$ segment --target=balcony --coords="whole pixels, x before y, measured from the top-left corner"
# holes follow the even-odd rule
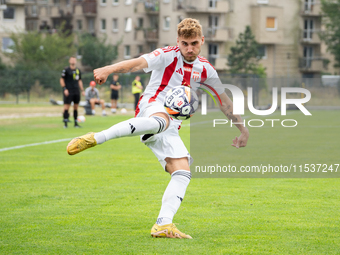
[[[232,0],[221,0],[217,1],[207,0],[183,0],[182,2],[177,4],[177,10],[183,10],[187,12],[188,13],[224,13],[232,11]]]
[[[155,0],[151,0],[149,1],[138,1],[136,4],[136,13],[141,14],[158,15],[159,13],[159,1]]]
[[[10,4],[8,5],[24,5],[25,4],[25,0],[7,0],[5,1],[6,5]]]
[[[84,1],[78,0],[74,2],[73,7],[73,14],[78,15],[83,15],[87,17],[95,17],[97,14],[97,4],[96,0],[88,0]]]
[[[87,17],[92,17],[96,16],[97,12],[97,2],[95,1],[86,1],[88,2],[83,2],[82,4],[83,14]]]
[[[302,8],[301,15],[306,16],[321,16],[321,5],[320,1],[316,1],[316,0],[312,3],[313,2],[304,2]]]
[[[314,57],[308,58],[304,57],[299,59],[299,67],[301,72],[322,72],[324,68],[324,62],[322,57]]]
[[[225,27],[223,28],[219,28],[203,27],[203,33],[206,41],[217,42],[222,42],[229,41],[233,40],[233,30],[234,29]]]
[[[145,31],[144,37],[145,35],[145,40],[148,42],[158,42],[159,37],[158,36],[158,29],[152,28],[153,29],[149,29],[151,28],[143,30]]]
[[[68,17],[72,17],[73,13],[73,8],[70,6],[50,6],[50,17],[53,18]]]
[[[302,33],[301,43],[306,44],[320,44],[321,42],[321,40],[319,36],[320,30],[304,30]]]

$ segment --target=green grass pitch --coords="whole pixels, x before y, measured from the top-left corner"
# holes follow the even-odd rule
[[[139,136],[111,141],[74,156],[70,156],[65,152],[68,141],[34,146],[0,152],[0,254],[340,254],[340,219],[340,180],[336,178],[329,179],[247,178],[232,179],[224,178],[192,178],[184,200],[174,219],[180,230],[192,236],[193,240],[153,239],[150,235],[150,230],[158,215],[162,196],[170,178],[162,169],[156,158],[146,146],[139,142]],[[313,117],[307,121],[301,120],[301,126],[296,128],[291,139],[287,135],[282,138],[282,128],[250,128],[251,137],[247,148],[237,150],[232,147],[228,148],[230,159],[240,160],[249,165],[259,161],[259,151],[265,150],[273,154],[265,156],[280,163],[276,149],[278,142],[284,140],[279,150],[287,152],[294,146],[304,147],[309,154],[311,138],[319,146],[318,153],[303,156],[310,162],[318,155],[328,163],[339,163],[339,111],[312,111]],[[100,131],[132,116],[110,116],[104,117],[88,117],[82,129],[62,128],[61,117],[51,117],[4,119],[0,120],[0,148],[71,138],[92,131]],[[184,126],[180,132],[184,142],[189,145],[190,127]],[[233,137],[239,133],[235,127],[231,132],[226,132],[225,139],[229,146]],[[293,113],[295,119],[299,120],[303,118],[302,114]],[[283,153],[282,160],[289,161]],[[247,151],[247,157],[241,157]]]

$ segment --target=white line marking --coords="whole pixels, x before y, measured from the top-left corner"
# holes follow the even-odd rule
[[[56,143],[61,142],[68,141],[72,139],[73,138],[64,138],[66,139],[62,139],[56,140],[48,141],[37,143],[23,145],[11,147],[4,148],[0,149],[0,152],[5,151],[17,149],[28,147],[41,145],[48,144]]]

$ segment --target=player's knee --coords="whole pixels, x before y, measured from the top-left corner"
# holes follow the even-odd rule
[[[167,129],[170,123],[170,119],[169,115],[163,112],[158,112],[156,113],[151,115],[150,118],[152,117],[156,117],[154,116],[162,118],[164,121],[165,119],[166,125],[163,131]]]
[[[161,129],[163,130],[161,132],[166,130],[168,127],[170,123],[170,119],[168,114],[161,112],[157,112],[159,113],[156,113],[150,116],[151,117],[155,118],[156,120],[158,119],[154,117],[158,117],[160,121],[161,120],[163,123],[165,120],[165,127]],[[160,133],[159,131],[158,133]]]
[[[165,158],[166,164],[165,170],[166,168],[166,170],[170,175],[179,170],[184,170],[190,172],[189,162],[187,157],[179,158],[171,158],[167,157],[169,158]]]

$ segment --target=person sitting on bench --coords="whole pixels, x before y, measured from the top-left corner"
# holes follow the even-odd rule
[[[96,85],[95,81],[91,81],[90,83],[90,87],[88,87],[85,91],[85,93],[86,101],[91,105],[92,115],[95,115],[95,105],[101,105],[102,109],[102,115],[106,117],[105,104],[104,100],[99,98],[99,92],[97,88],[96,89]]]

